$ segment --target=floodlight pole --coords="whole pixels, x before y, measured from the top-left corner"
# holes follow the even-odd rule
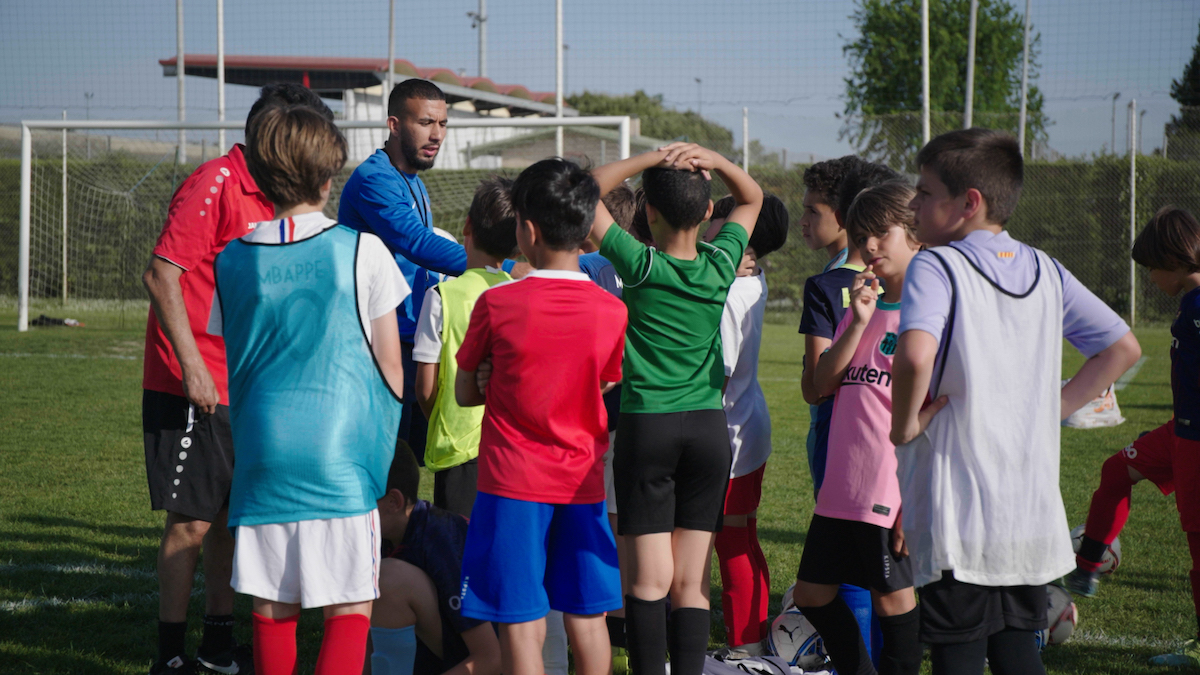
[[[217,20],[217,105],[218,121],[226,121],[225,75],[225,51],[224,28],[224,0],[216,0]],[[224,129],[219,129],[218,134],[218,154],[224,153],[226,149],[226,134]]]
[[[929,38],[929,0],[921,0],[921,48],[922,70],[921,74],[922,80],[922,145],[928,143],[931,139],[930,110],[930,61]]]
[[[177,74],[178,118],[179,122],[186,122],[185,95],[185,50],[184,27],[184,11],[183,0],[176,0],[176,7],[177,19],[176,23],[177,35]],[[178,133],[177,163],[182,164],[187,163],[186,130],[180,129]]]
[[[555,0],[556,22],[555,42],[556,64],[556,80],[555,101],[556,111],[555,116],[559,118],[563,117],[563,87],[564,83],[563,54],[563,11],[562,0]],[[555,136],[555,155],[561,158],[564,154],[564,135],[562,126],[557,126]]]
[[[971,0],[969,22],[965,104],[963,128],[968,129],[973,126],[973,96],[975,72],[978,0]]]
[[[479,77],[486,77],[487,67],[487,62],[486,58],[487,50],[487,25],[486,0],[479,0],[479,4],[477,20],[479,24],[478,67],[479,73]]]
[[[1130,158],[1129,190],[1130,198],[1129,212],[1130,222],[1130,243],[1131,249],[1136,235],[1136,150],[1133,144],[1136,138],[1138,118],[1136,112],[1136,99],[1132,99],[1129,103],[1129,141],[1131,150],[1129,154]],[[1130,327],[1134,328],[1136,316],[1136,265],[1131,257],[1130,262]]]
[[[389,17],[388,24],[389,28],[388,43],[388,70],[386,80],[386,91],[381,93],[381,103],[383,118],[385,122],[388,118],[388,100],[394,85],[395,59],[395,41],[394,36],[395,0],[390,0],[389,5]]]
[[[30,243],[31,183],[32,134],[29,126],[21,125],[21,153],[19,215],[18,285],[18,313],[17,328],[20,333],[28,330],[29,299]]]
[[[1026,123],[1027,114],[1028,82],[1029,43],[1031,8],[1031,0],[1026,0],[1024,23],[1024,43],[1022,55],[1022,72],[1018,140],[1021,153],[1024,157],[1025,149]]]
[[[67,298],[67,262],[68,252],[67,248],[68,226],[68,165],[67,161],[68,149],[68,131],[64,127],[62,135],[62,285],[61,289],[62,301],[65,305]],[[67,112],[65,109],[62,114],[63,119],[67,120]]]

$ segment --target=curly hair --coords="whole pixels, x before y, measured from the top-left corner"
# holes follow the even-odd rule
[[[865,161],[854,155],[848,155],[840,158],[822,161],[808,167],[804,172],[802,180],[805,186],[810,192],[819,197],[819,201],[836,209],[840,185],[845,177]]]

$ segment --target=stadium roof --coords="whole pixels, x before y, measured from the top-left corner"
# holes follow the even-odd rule
[[[258,87],[273,82],[293,82],[303,84],[324,97],[341,99],[345,90],[378,86],[386,79],[387,59],[377,58],[229,55],[225,56],[225,76],[228,83]],[[487,78],[460,76],[447,68],[418,68],[405,59],[395,59],[395,72],[400,80],[415,77],[434,81],[445,92],[449,103],[471,101],[478,111],[506,108],[513,115],[531,114],[554,115],[554,92],[534,92],[520,84],[498,84]],[[185,74],[216,79],[217,57],[212,54],[185,54]],[[176,57],[159,60],[164,76],[176,76]],[[578,116],[578,111],[564,107],[564,116]]]

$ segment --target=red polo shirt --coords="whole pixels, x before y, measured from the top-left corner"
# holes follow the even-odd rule
[[[184,269],[180,284],[193,336],[218,389],[221,403],[228,405],[227,371],[223,338],[207,334],[207,327],[213,299],[214,285],[213,263],[216,256],[228,242],[253,231],[254,223],[271,219],[275,208],[259,190],[248,172],[241,144],[236,144],[226,155],[204,163],[180,185],[172,199],[166,221],[152,254]],[[144,389],[183,396],[181,367],[151,308],[147,325],[143,385]]]
[[[493,371],[489,381],[479,449],[478,489],[482,492],[512,499],[552,504],[592,504],[604,501],[603,456],[608,446],[607,417],[599,382],[620,382],[627,313],[625,305],[580,272],[537,270],[521,280],[499,284],[485,291],[476,302],[464,340],[456,355],[460,369],[474,371],[486,357],[492,356]]]

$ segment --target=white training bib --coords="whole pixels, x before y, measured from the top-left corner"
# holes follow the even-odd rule
[[[1062,332],[1063,320],[1062,281],[1050,256],[1034,248],[1038,270],[1031,288],[1012,293],[998,287],[962,253],[948,246],[931,249],[948,272],[953,290],[950,314],[930,388],[932,397],[949,396],[949,402],[919,438],[896,449],[903,507],[903,526],[910,551],[917,588],[940,579],[944,570],[952,570],[957,581],[986,586],[1041,585],[1072,571],[1074,558],[1059,484]]]

